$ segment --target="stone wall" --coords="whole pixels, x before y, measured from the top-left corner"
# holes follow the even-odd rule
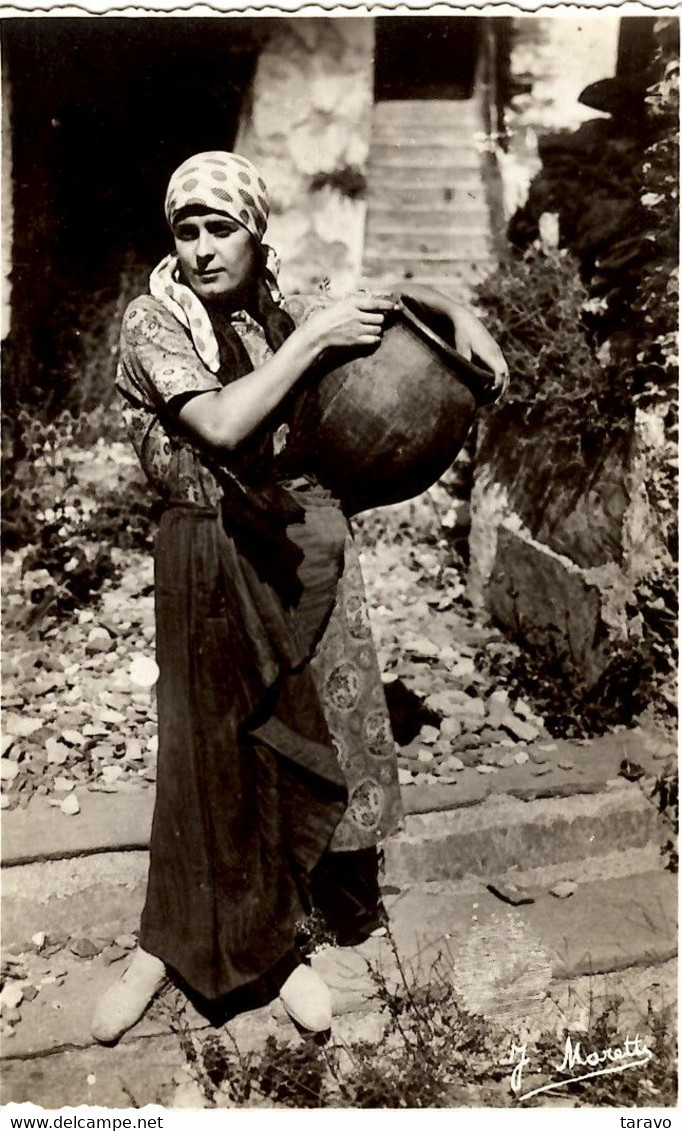
[[[283,261],[281,283],[284,293],[314,291],[327,279],[332,293],[340,294],[352,289],[359,278],[364,233],[365,205],[362,194],[353,197],[358,172],[364,175],[369,149],[373,95],[374,20],[367,18],[292,18],[275,21],[261,52],[249,102],[242,119],[236,149],[255,161],[263,171],[270,190],[272,209],[267,238]]]
[[[471,512],[469,597],[531,646],[549,647],[570,658],[588,687],[595,686],[610,666],[615,649],[637,645],[642,627],[632,596],[635,585],[669,554],[659,534],[657,517],[647,489],[653,464],[665,453],[663,422],[655,413],[637,412],[631,435],[609,453],[587,489],[576,497],[554,469],[545,436],[538,434],[518,462],[518,474],[509,475],[509,452],[520,446],[517,437],[510,435],[505,446],[476,469]],[[527,473],[532,462],[540,489],[529,493]],[[551,515],[564,517],[552,528]],[[523,505],[519,505],[519,492],[527,492]]]

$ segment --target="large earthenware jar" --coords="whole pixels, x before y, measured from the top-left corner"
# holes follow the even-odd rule
[[[479,405],[492,400],[493,373],[465,360],[441,335],[442,325],[421,305],[398,293],[396,311],[377,348],[347,362],[312,373],[292,401],[288,417],[290,431],[283,464],[289,473],[312,472],[340,498],[348,515],[410,498],[432,485],[451,464],[465,441]],[[303,315],[305,300],[289,300],[288,306],[295,319]]]

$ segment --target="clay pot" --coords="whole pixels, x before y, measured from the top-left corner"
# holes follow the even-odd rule
[[[398,294],[398,308],[378,347],[341,365],[313,373],[298,393],[287,416],[290,429],[286,450],[286,464],[289,474],[312,472],[341,500],[347,514],[409,499],[431,486],[454,461],[472,425],[478,405],[491,400],[493,374],[465,360],[441,335],[437,317],[406,296]]]

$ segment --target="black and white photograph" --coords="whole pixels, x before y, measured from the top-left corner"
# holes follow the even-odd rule
[[[477,12],[441,7],[397,14],[373,8],[255,12],[66,14],[0,9],[2,89],[2,947],[0,1027],[3,1103],[17,1129],[47,1111],[47,1127],[161,1128],[218,1111],[432,1110],[513,1119],[515,1112],[611,1109],[609,1127],[670,1127],[677,1108],[678,770],[677,766],[679,21],[671,9],[481,7]],[[128,1124],[87,1120],[126,1112]]]

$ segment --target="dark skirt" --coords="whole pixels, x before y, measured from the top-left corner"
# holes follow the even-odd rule
[[[338,580],[342,576],[348,527],[339,509],[311,495],[305,521],[292,528],[291,536],[304,552],[299,572],[304,593],[296,608],[288,611],[227,534],[215,513],[195,507],[173,507],[162,517],[155,554],[159,737],[158,784],[150,850],[148,890],[139,943],[178,973],[185,984],[205,999],[216,999],[285,963],[292,951],[296,923],[312,906],[310,875],[319,863],[347,809],[348,785],[325,716],[323,703],[310,661],[332,617]]]

